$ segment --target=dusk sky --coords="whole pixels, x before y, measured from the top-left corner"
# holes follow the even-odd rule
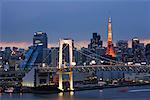
[[[33,33],[37,31],[42,31],[48,34],[49,43],[54,43],[58,42],[59,38],[63,38],[70,37],[77,41],[90,41],[93,32],[97,32],[102,36],[102,40],[106,42],[107,36],[107,24],[109,15],[112,19],[113,31],[113,39],[114,41],[122,39],[125,40],[130,40],[134,37],[138,37],[142,39],[150,40],[150,1],[146,0],[133,0],[132,2],[129,0],[122,0],[122,3],[118,0],[0,0],[0,24],[1,22],[0,29],[0,42],[32,42]]]

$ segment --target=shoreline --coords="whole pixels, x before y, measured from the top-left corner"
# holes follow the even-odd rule
[[[79,87],[75,87],[74,90],[70,90],[58,91],[33,91],[30,87],[28,91],[16,92],[11,93],[13,94],[25,93],[40,94],[55,94],[63,92],[63,93],[67,92],[71,92],[71,91],[75,92],[78,91],[76,92],[81,91],[91,90],[106,89],[114,88],[125,87],[140,86],[150,86],[150,83],[146,83],[142,84],[133,84],[123,85],[119,85],[113,86],[115,85],[110,86],[112,85],[106,86],[91,86]],[[9,94],[7,93],[3,92],[1,94],[5,93],[3,94]]]
[[[143,84],[133,84],[125,85],[111,86],[99,86],[87,87],[83,87],[75,89],[74,91],[79,91],[92,90],[103,89],[116,88],[122,87],[126,87],[139,86],[150,86],[150,83],[147,83]],[[69,92],[69,91],[68,90],[68,92]]]

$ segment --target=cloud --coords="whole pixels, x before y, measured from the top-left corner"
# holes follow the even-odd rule
[[[140,43],[144,43],[145,45],[150,43],[150,39],[142,39],[141,38]],[[132,40],[128,41],[128,46],[131,47],[132,47]]]
[[[75,41],[74,46],[78,49],[79,49],[83,47],[88,47],[89,41],[85,41],[87,40],[83,41]]]
[[[3,48],[8,47],[15,47],[28,49],[27,48],[32,45],[32,43],[28,42],[0,42],[0,47],[5,47]],[[77,49],[79,49],[83,47],[88,47],[88,45],[90,42],[91,41],[84,40],[82,41],[74,41],[74,44]],[[54,47],[58,47],[59,45],[59,43],[49,43],[48,46],[48,48]],[[145,45],[149,43],[150,43],[150,39],[142,39],[141,38],[140,43],[144,43]],[[132,43],[132,41],[128,41],[129,47],[131,47]],[[105,40],[103,43],[103,46],[106,46],[107,44],[107,43]]]
[[[27,49],[31,44],[30,42],[0,42],[0,47],[5,47],[3,48],[8,47],[14,47],[23,48]]]
[[[54,47],[58,47],[60,45],[57,43],[49,43],[48,46],[48,48]]]
[[[32,45],[32,43],[28,42],[0,42],[0,47],[4,47],[2,48],[9,47],[15,47],[28,49],[27,48]],[[84,47],[88,47],[89,41],[85,41],[87,40],[83,41],[75,41],[74,46],[75,44],[75,47],[79,48]],[[58,47],[59,45],[59,43],[49,43],[48,46],[48,48],[54,47]]]
[[[148,44],[150,43],[150,39],[145,39],[141,40],[141,43]]]
[[[27,48],[32,45],[32,43],[30,42],[0,42],[0,47],[4,47],[2,48],[9,47],[15,47],[28,49]],[[48,43],[48,48],[55,47],[59,46],[58,45],[57,43],[50,43],[49,45]]]
[[[89,41],[83,40],[85,41],[74,41],[74,46],[78,49],[82,48],[83,47],[88,47]],[[49,43],[48,46],[48,48],[54,47],[58,47],[59,45],[59,43]]]

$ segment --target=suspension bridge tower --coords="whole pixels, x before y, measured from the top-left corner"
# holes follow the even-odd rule
[[[59,63],[58,67],[59,71],[58,69],[59,79],[59,89],[63,91],[64,90],[63,83],[63,75],[65,74],[69,75],[69,80],[70,88],[68,89],[73,90],[74,90],[73,85],[73,73],[72,69],[73,61],[73,40],[69,39],[62,39],[64,40],[60,40],[59,43]],[[64,44],[68,46],[69,48],[68,53],[69,51],[69,64],[67,65],[69,65],[67,68],[65,62],[63,62],[63,46]]]
[[[111,18],[109,16],[108,23],[108,34],[107,47],[106,55],[108,55],[112,57],[116,57],[116,56],[113,45],[112,36],[112,25]]]

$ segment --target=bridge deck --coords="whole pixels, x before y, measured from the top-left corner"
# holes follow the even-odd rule
[[[136,66],[138,65],[129,65],[131,66],[127,65],[93,65],[91,66],[76,66],[72,67],[73,71],[83,72],[96,71],[126,71],[137,72],[146,73],[150,73],[150,66],[146,65]],[[39,72],[57,72],[59,69],[56,67],[50,67],[46,66],[48,67],[39,67],[37,68]],[[67,70],[66,71],[70,69],[70,67],[66,67],[68,68],[63,68],[63,70]]]

